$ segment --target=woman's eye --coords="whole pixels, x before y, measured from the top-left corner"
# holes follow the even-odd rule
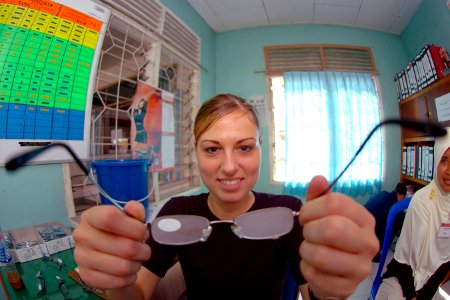
[[[247,152],[251,150],[251,147],[244,145],[242,146],[240,146],[240,151],[245,152]]]
[[[218,148],[216,147],[209,147],[205,149],[207,153],[212,154],[216,153],[218,150]]]

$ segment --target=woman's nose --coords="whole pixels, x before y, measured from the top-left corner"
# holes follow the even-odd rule
[[[448,164],[447,165],[445,169],[445,172],[446,174],[450,174],[450,163]]]
[[[231,152],[226,151],[224,157],[222,164],[222,169],[225,174],[233,174],[237,169],[238,164],[237,163],[237,159],[236,155],[233,152],[229,151]]]

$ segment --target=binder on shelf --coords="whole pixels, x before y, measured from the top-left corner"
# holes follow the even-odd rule
[[[408,70],[410,86],[410,94],[416,93],[418,91],[417,86],[417,80],[415,76],[415,71],[414,73],[413,65],[411,62],[408,66]]]
[[[427,181],[431,181],[433,179],[434,157],[434,147],[429,147],[428,156],[429,154],[428,163],[428,174]]]
[[[416,90],[419,91],[420,91],[420,76],[419,67],[416,59],[414,59],[412,63],[414,73],[416,80]]]
[[[423,180],[428,181],[429,159],[429,146],[425,146],[424,148],[425,148],[424,152],[425,158],[424,167]]]
[[[418,157],[417,152],[418,146],[416,145],[414,146],[413,147],[413,167],[412,176],[417,178],[418,161]]]
[[[407,174],[409,176],[413,176],[414,161],[414,157],[413,146],[408,146],[408,159],[407,161],[408,165]]]
[[[430,74],[427,79],[427,83],[429,84],[433,82],[438,79],[438,76],[434,61],[431,54],[429,46],[426,46],[426,52],[425,50],[427,60],[429,65],[430,70]]]
[[[400,97],[403,99],[405,99],[406,95],[406,87],[405,76],[405,72],[402,70],[400,73],[400,81],[401,93]]]
[[[422,148],[425,146],[419,146],[421,145],[417,146],[417,172],[416,176],[418,179],[422,179]]]
[[[406,175],[409,176],[410,176],[410,146],[405,147],[407,148],[406,159]]]
[[[402,151],[402,174],[406,175],[407,158],[407,151],[406,146],[403,146]]]
[[[417,58],[417,62],[419,73],[420,80],[419,81],[419,88],[422,89],[424,88],[426,79],[425,81],[426,76],[424,67],[423,66],[422,53],[420,53]]]
[[[420,148],[422,148],[421,151],[422,159],[421,164],[421,168],[420,179],[425,180],[425,177],[426,167],[428,163],[427,160],[426,152],[428,151],[428,146],[425,145]]]

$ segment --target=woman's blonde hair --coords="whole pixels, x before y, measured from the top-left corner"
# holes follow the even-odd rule
[[[247,102],[242,98],[232,94],[219,94],[203,103],[198,112],[195,119],[194,128],[193,132],[196,144],[202,134],[215,122],[223,117],[240,110],[244,114],[250,114],[257,128],[259,129],[259,122],[257,114],[253,106]]]

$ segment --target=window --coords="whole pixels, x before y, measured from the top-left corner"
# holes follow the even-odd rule
[[[149,180],[149,186],[154,186],[154,191],[149,200],[156,201],[200,187],[200,178],[198,174],[192,138],[192,129],[194,114],[199,102],[199,38],[187,28],[174,16],[156,1],[136,1],[140,4],[129,7],[128,1],[102,1],[111,6],[112,14],[107,30],[98,67],[93,99],[91,133],[91,160],[107,159],[131,158],[130,138],[131,134],[131,103],[138,81],[142,81],[174,94],[175,146],[175,168],[153,173]],[[85,209],[96,204],[98,200],[98,191],[75,164],[70,164],[63,169],[69,175],[74,205],[69,205],[69,216],[73,217]]]
[[[376,89],[376,76],[370,49],[327,45],[285,46],[265,48],[266,68],[271,85],[271,96],[273,107],[273,117],[272,180],[285,183],[285,192],[304,196],[307,185],[314,175],[323,175],[331,181],[336,177],[350,160],[369,132],[379,123],[380,117],[379,102]],[[381,133],[377,132],[364,150],[337,184],[335,190],[354,196],[380,189],[382,173],[382,152]]]

